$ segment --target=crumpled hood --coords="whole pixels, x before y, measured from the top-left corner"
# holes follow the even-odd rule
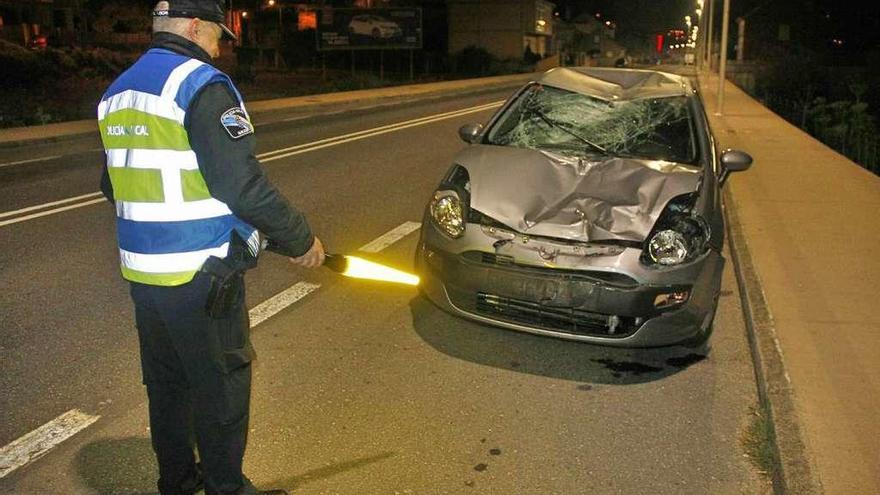
[[[670,198],[697,190],[701,174],[700,168],[671,162],[616,158],[600,161],[583,160],[530,149],[485,145],[472,145],[458,154],[455,161],[467,169],[470,177],[471,207],[521,233],[585,241],[616,239],[642,242],[647,236]]]

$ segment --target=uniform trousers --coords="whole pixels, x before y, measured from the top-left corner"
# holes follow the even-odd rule
[[[249,322],[244,300],[243,279],[239,296],[229,317],[217,319],[208,316],[204,308],[211,282],[211,276],[200,271],[190,283],[169,288],[131,282],[131,296],[134,302],[144,382],[147,390],[152,443],[159,467],[158,487],[161,494],[190,494],[200,487],[203,478],[207,495],[256,493],[253,486],[242,473],[242,462],[247,439],[251,380],[251,362],[255,355],[249,339]],[[197,447],[200,465],[196,464],[193,447]]]

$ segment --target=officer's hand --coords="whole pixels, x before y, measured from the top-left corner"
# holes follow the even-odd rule
[[[302,256],[289,258],[291,263],[308,268],[315,268],[320,266],[323,264],[325,256],[324,249],[322,243],[318,237],[315,237],[313,244],[309,250]]]

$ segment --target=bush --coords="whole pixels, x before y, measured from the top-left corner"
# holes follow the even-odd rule
[[[12,43],[0,40],[0,67],[4,67],[4,75],[0,80],[0,86],[6,89],[31,87],[37,82],[42,81],[49,77],[54,76],[53,64],[41,54]]]
[[[340,79],[331,82],[327,91],[348,91],[364,89],[376,88],[384,86],[383,82],[379,80],[378,76],[371,74],[358,73],[355,77],[350,76]]]
[[[32,88],[49,85],[54,85],[71,77],[113,79],[134,62],[134,56],[100,48],[88,50],[77,48],[49,48],[38,51],[33,51],[17,45],[0,40],[0,67],[4,67],[4,75],[0,80],[0,87],[7,89],[12,88]]]
[[[253,83],[256,79],[256,71],[254,66],[249,64],[236,64],[233,68],[231,76],[233,80],[240,84]]]
[[[44,50],[34,51],[0,40],[0,64],[4,73],[0,80],[0,89],[5,97],[0,100],[0,127],[32,125],[94,117],[96,104],[107,85],[133,62],[135,56],[104,49],[85,50],[78,48],[48,48]]]
[[[315,31],[311,29],[302,31],[294,31],[283,38],[281,51],[284,59],[288,67],[295,68],[309,64],[317,55],[317,50],[315,40]]]
[[[454,55],[453,60],[453,66],[456,73],[468,76],[477,76],[486,75],[489,71],[492,64],[496,62],[496,58],[484,49],[472,45],[466,47]]]
[[[528,62],[523,60],[503,59],[498,59],[486,50],[475,46],[468,46],[452,56],[453,72],[457,74],[470,77],[491,76],[527,72],[533,71],[533,62]]]
[[[503,60],[499,60],[495,61],[490,65],[489,69],[485,75],[489,76],[502,75],[531,72],[534,70],[534,65],[518,60],[507,59]]]
[[[86,50],[75,48],[70,51],[70,55],[76,63],[79,68],[78,76],[83,77],[98,77],[112,79],[116,77],[135,61],[136,56],[131,55],[101,48]]]
[[[93,26],[96,31],[102,33],[135,33],[148,32],[151,28],[152,21],[148,13],[148,7],[130,2],[116,1],[112,1],[103,5],[95,19]]]
[[[77,63],[73,56],[67,50],[47,49],[44,53],[47,62],[54,66],[55,69],[61,74],[71,74],[76,72],[78,68]]]

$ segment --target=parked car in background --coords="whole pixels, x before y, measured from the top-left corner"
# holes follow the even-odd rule
[[[390,39],[397,38],[402,36],[402,30],[398,24],[379,16],[370,14],[361,14],[353,16],[349,24],[349,34],[355,36],[367,36],[376,39]]]
[[[722,252],[724,229],[720,191],[730,172],[748,169],[752,159],[741,151],[725,151],[718,156],[698,93],[687,78],[667,73],[632,69],[556,68],[515,92],[485,126],[474,124],[462,127],[458,133],[470,145],[459,153],[426,207],[415,263],[422,280],[421,289],[435,304],[454,314],[480,322],[537,334],[615,346],[643,347],[681,344],[693,347],[705,345],[712,331],[724,262]]]

